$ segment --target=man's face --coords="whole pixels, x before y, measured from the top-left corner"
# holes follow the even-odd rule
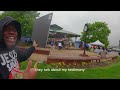
[[[5,26],[5,27],[3,35],[6,46],[9,48],[13,47],[16,43],[17,39],[17,33],[16,29],[14,25],[9,25]]]

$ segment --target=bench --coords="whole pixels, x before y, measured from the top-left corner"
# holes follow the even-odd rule
[[[48,64],[55,63],[63,62],[67,65],[70,64],[74,64],[74,63],[82,65],[84,63],[86,63],[88,65],[91,63],[96,62],[100,62],[100,57],[94,56],[87,57],[75,56],[67,56],[53,55],[49,55],[47,58],[47,62]]]

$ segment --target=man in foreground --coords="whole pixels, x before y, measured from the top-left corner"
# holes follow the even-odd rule
[[[17,21],[11,17],[10,16],[6,16],[6,17],[0,20],[0,78],[3,79],[14,79],[18,78],[18,74],[19,74],[22,76],[18,79],[22,78],[27,79],[35,79],[37,76],[37,71],[35,71],[35,68],[30,68],[31,64],[32,66],[32,61],[30,61],[29,60],[28,65],[25,71],[24,72],[20,71],[20,63],[28,59],[34,51],[37,46],[36,42],[34,40],[33,45],[34,46],[32,46],[28,49],[24,51],[21,51],[16,45],[17,41],[20,40],[21,36],[21,24]]]

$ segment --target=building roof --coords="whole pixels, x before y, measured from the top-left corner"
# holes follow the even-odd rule
[[[80,35],[69,31],[65,30],[61,27],[55,24],[51,25],[50,26],[49,32],[50,30],[50,32],[61,33],[66,34],[71,37],[80,37]]]

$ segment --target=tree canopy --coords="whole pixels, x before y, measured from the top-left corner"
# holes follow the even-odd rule
[[[104,22],[97,22],[93,23],[91,24],[92,23],[88,23],[88,28],[87,32],[82,32],[82,37],[81,38],[82,42],[83,40],[84,42],[86,37],[86,42],[89,43],[94,42],[98,40],[104,44],[106,45],[104,46],[108,46],[109,44],[108,37],[111,32],[112,31],[108,28],[108,24]]]
[[[1,14],[0,15],[0,19],[6,16],[10,16],[14,18],[15,19],[20,22],[22,27],[21,26],[22,30],[22,36],[31,36],[32,34],[33,26],[35,19],[36,21],[36,17],[37,17],[41,14],[36,11],[5,11]]]

